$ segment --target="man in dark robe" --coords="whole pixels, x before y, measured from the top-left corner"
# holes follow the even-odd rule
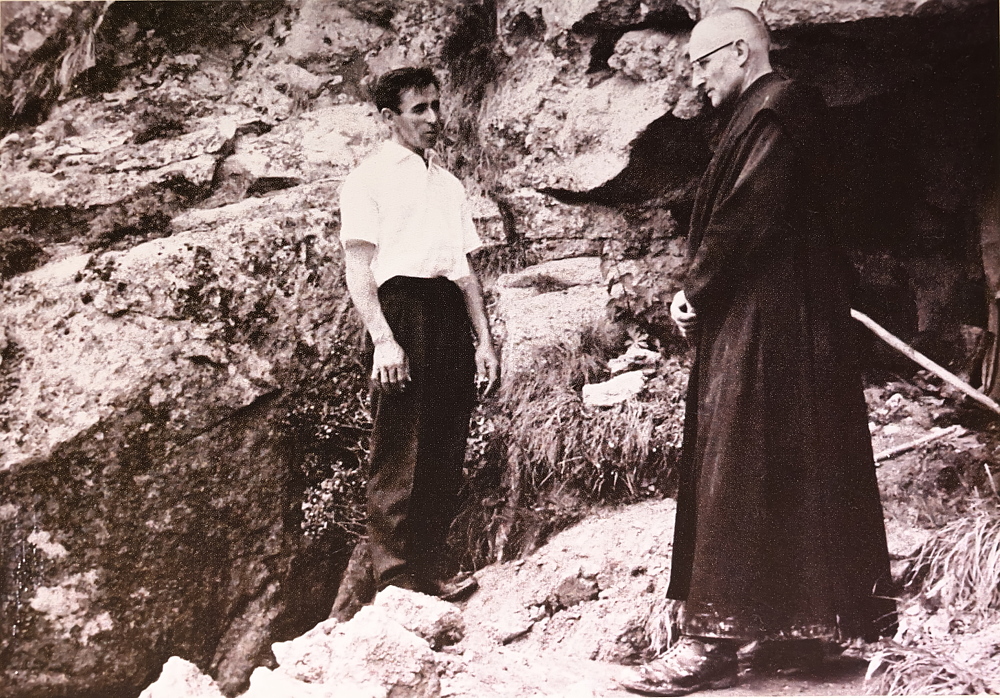
[[[697,193],[690,226],[687,276],[671,307],[672,318],[697,348],[689,384],[669,597],[683,601],[680,641],[666,654],[641,668],[625,688],[648,695],[675,695],[735,685],[738,675],[737,648],[750,642],[817,645],[820,641],[873,640],[894,630],[895,616],[885,532],[845,284],[845,266],[831,244],[820,155],[824,106],[819,94],[771,70],[767,30],[753,12],[735,9],[707,17],[693,29],[688,49],[695,87],[702,87],[714,107],[732,111]]]

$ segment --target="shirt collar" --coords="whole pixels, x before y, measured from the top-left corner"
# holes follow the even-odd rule
[[[395,164],[401,162],[409,157],[421,158],[415,152],[407,148],[392,140],[386,140],[383,144],[383,152],[388,159]],[[428,165],[433,164],[440,167],[442,162],[439,154],[433,149],[426,150]]]

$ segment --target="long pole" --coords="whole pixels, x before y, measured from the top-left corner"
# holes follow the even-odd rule
[[[901,353],[944,380],[973,399],[985,406],[996,414],[1000,415],[1000,404],[968,384],[952,373],[890,333],[866,315],[852,308],[851,313],[852,317],[863,324],[882,340]]]

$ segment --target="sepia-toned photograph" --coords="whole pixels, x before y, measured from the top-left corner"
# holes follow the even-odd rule
[[[0,696],[7,698],[627,698],[631,696],[1000,695],[1000,3],[980,0],[0,0]]]

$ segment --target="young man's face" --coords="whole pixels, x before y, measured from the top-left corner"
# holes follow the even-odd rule
[[[421,89],[410,88],[403,91],[400,97],[399,113],[386,109],[381,110],[383,117],[388,124],[394,141],[422,156],[425,150],[433,147],[437,140],[441,127],[439,90],[436,86],[430,85]]]

